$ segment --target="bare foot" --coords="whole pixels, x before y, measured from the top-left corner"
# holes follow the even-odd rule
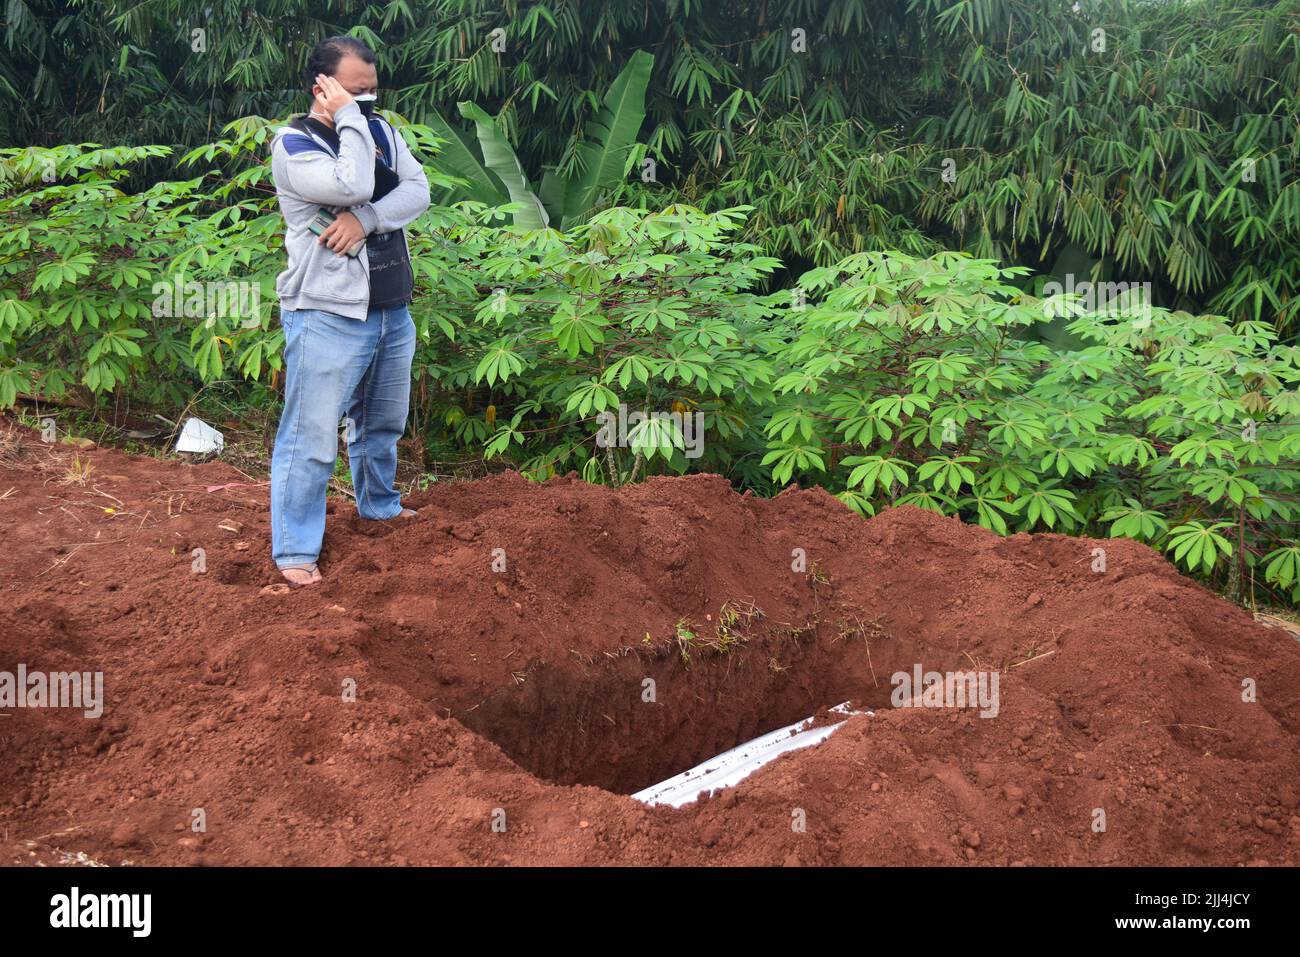
[[[280,569],[282,575],[294,588],[316,584],[323,580],[316,563],[310,563],[304,565],[286,566]]]
[[[415,517],[417,514],[416,510],[404,507],[398,514],[397,518],[407,519]]]

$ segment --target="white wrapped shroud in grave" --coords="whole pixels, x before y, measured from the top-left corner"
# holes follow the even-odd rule
[[[684,772],[635,793],[630,796],[649,805],[665,804],[674,807],[680,807],[697,799],[702,793],[709,795],[738,783],[782,754],[820,744],[842,726],[842,721],[811,728],[816,715],[770,732],[709,759]],[[850,710],[848,701],[827,710],[827,714],[846,717],[873,712]]]

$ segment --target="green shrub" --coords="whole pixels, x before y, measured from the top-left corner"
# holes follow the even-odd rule
[[[0,150],[0,374],[0,406],[12,405],[19,391],[57,398],[79,388],[96,395],[122,390],[154,404],[184,404],[198,383],[221,377],[229,365],[252,380],[279,364],[281,337],[271,311],[281,241],[275,216],[266,215],[257,199],[233,200],[227,205],[204,188],[204,177],[160,182],[133,194],[119,188],[135,163],[171,152],[159,146],[100,148],[89,144],[48,149]],[[255,186],[258,176],[240,185]]]
[[[484,455],[519,455],[526,471],[542,474],[580,463],[587,478],[619,482],[637,478],[650,463],[685,472],[692,445],[682,433],[682,416],[698,416],[711,437],[699,465],[728,472],[738,449],[753,441],[753,419],[770,399],[771,368],[763,346],[775,347],[774,331],[767,320],[773,311],[750,289],[780,264],[751,246],[731,241],[727,235],[743,223],[743,209],[706,214],[688,207],[671,207],[654,213],[617,208],[598,214],[590,223],[563,234],[553,231],[514,232],[511,242],[494,236],[473,248],[454,229],[451,238],[470,260],[465,267],[488,292],[473,313],[477,335],[489,334],[472,371],[472,382],[487,387],[489,407],[509,409],[487,440]],[[606,414],[618,417],[619,407],[649,416],[627,430],[624,443],[611,428],[608,442],[595,442]]]
[[[1008,282],[1023,271],[949,252],[923,260],[897,253],[863,253],[803,275],[799,284],[809,301],[784,311],[784,342],[774,355],[778,400],[765,426],[773,478],[821,481],[860,513],[904,503],[966,518],[998,532],[1041,530],[1130,536],[1160,548],[1189,570],[1231,578],[1234,589],[1263,565],[1263,578],[1300,598],[1294,530],[1300,444],[1300,349],[1279,345],[1271,325],[1139,307],[1083,313],[1069,325],[1086,344],[1083,349],[1055,352],[1027,334],[1059,312],[1082,308],[1076,297],[1033,298]]]

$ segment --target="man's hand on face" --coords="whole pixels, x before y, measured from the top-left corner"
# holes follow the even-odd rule
[[[349,212],[342,212],[337,214],[335,219],[318,237],[318,242],[324,243],[335,253],[341,255],[355,243],[366,238],[366,233],[356,216]]]
[[[321,74],[316,77],[317,89],[315,96],[315,101],[321,112],[328,114],[332,123],[335,112],[347,104],[354,102],[353,96],[332,76]]]

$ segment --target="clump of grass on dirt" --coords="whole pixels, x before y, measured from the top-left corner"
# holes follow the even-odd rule
[[[764,616],[763,611],[751,602],[729,600],[720,607],[718,624],[715,629],[715,636],[718,650],[727,651],[749,638],[748,632],[755,621],[761,620]]]
[[[73,459],[59,482],[63,485],[76,485],[85,487],[88,483],[95,467],[89,459],[82,461],[79,454],[75,454]]]
[[[750,632],[754,622],[764,619],[764,613],[752,602],[745,600],[727,600],[722,605],[712,634],[703,631],[685,618],[679,619],[675,627],[675,640],[684,664],[689,669],[693,654],[707,649],[721,655],[735,650],[751,637]],[[646,642],[651,637],[647,633]]]

